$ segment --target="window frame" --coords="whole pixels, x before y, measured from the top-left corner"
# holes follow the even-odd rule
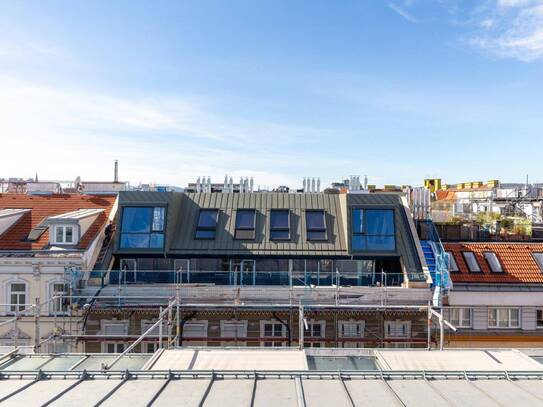
[[[543,252],[532,252],[532,257],[536,264],[539,268],[542,273],[543,273]]]
[[[543,329],[543,308],[539,308],[537,309],[536,310],[536,329]],[[539,313],[540,315],[540,316],[538,315]]]
[[[453,272],[455,273],[460,271],[458,264],[454,255],[454,252],[450,251],[445,252],[449,255],[449,266],[448,270],[449,272]],[[453,269],[451,268],[452,264],[453,263],[454,263],[455,269]]]
[[[351,252],[371,252],[394,253],[397,251],[396,227],[395,208],[391,207],[368,207],[352,206],[350,213],[350,226]],[[369,234],[367,230],[367,213],[372,211],[389,211],[392,215],[392,234]],[[368,249],[367,238],[370,237],[378,237],[393,238],[394,246],[392,249]],[[354,227],[354,221],[355,217],[354,215],[357,210],[362,212],[362,231],[356,231]],[[355,248],[354,243],[354,239],[360,237],[366,239],[366,249],[359,248]]]
[[[269,227],[269,232],[270,240],[277,241],[286,241],[291,240],[291,236],[290,231],[291,220],[290,209],[283,209],[275,208],[270,210]],[[287,216],[287,227],[272,227],[272,218],[274,215],[274,213],[279,213],[282,212],[286,212]],[[287,231],[287,237],[273,237],[273,232],[284,232]]]
[[[17,279],[13,280],[6,281],[7,302],[6,309],[6,315],[26,314],[25,309],[26,309],[29,293],[29,283],[23,280]],[[24,285],[24,291],[13,291],[12,286],[16,284],[20,284]],[[12,302],[12,295],[17,295],[18,300],[16,303]],[[23,295],[24,301],[21,303],[19,300],[21,295]]]
[[[480,264],[474,251],[462,251],[462,256],[466,265],[467,268],[470,273],[475,273],[477,274],[482,273],[482,269]],[[467,257],[470,253],[473,257],[473,259],[478,268],[478,270],[473,270],[470,266],[470,262],[468,261],[468,257]]]
[[[485,260],[489,269],[492,273],[504,273],[504,270],[503,265],[501,261],[496,252],[492,251],[484,251],[483,253],[483,257]],[[492,263],[487,256],[491,256],[493,255],[500,269],[496,271],[492,265]]]
[[[309,320],[311,321],[307,321],[308,327],[307,331],[304,325],[304,339],[307,338],[325,338],[326,336],[326,321],[324,320]],[[318,325],[319,327],[320,325],[320,334],[315,336],[314,331],[314,327]],[[311,334],[307,334],[308,331]]]
[[[118,249],[125,251],[163,251],[165,247],[165,241],[167,222],[167,205],[127,205],[121,207],[121,213],[119,225],[119,230]],[[143,232],[133,232],[123,231],[123,227],[125,216],[125,209],[151,209],[149,217],[149,231]],[[143,247],[129,247],[123,245],[123,236],[132,236],[147,237],[147,246]],[[156,219],[155,214],[158,209],[162,214],[161,218],[162,220],[162,224],[160,228],[155,228],[156,224]],[[153,237],[161,237],[162,243],[160,247],[152,247]]]
[[[256,209],[248,208],[240,208],[236,210],[234,237],[235,240],[254,240],[256,237],[256,221],[257,213]],[[252,226],[238,226],[238,219],[240,212],[252,212],[253,218]],[[243,234],[248,232],[250,237],[243,236]]]
[[[49,289],[48,291],[50,300],[49,307],[49,315],[56,316],[60,316],[67,315],[69,310],[69,305],[64,303],[68,298],[70,286],[65,281],[59,280],[54,280],[49,283]],[[53,299],[58,293],[55,289],[55,285],[63,285],[62,297]],[[60,305],[60,309],[56,309],[58,305]]]
[[[328,241],[328,236],[327,225],[326,210],[322,209],[305,209],[305,216],[306,240],[309,241],[316,241],[314,242],[323,241]],[[321,213],[323,220],[323,228],[313,228],[308,226],[308,216],[311,212],[311,214],[317,213]],[[323,238],[310,238],[310,233],[324,233]]]
[[[400,339],[407,339],[411,338],[411,321],[409,320],[389,320],[385,321],[385,338],[390,339],[390,338],[395,339],[393,338]],[[390,327],[393,324],[401,324],[406,326],[406,334],[405,336],[401,335],[396,335],[389,333]]]
[[[521,309],[518,307],[489,307],[487,311],[487,324],[488,328],[497,329],[521,329]],[[500,317],[500,313],[506,311],[507,311],[507,318],[508,326],[499,326]],[[517,325],[511,325],[511,312],[512,310],[516,310],[518,312],[518,316]],[[496,325],[491,325],[490,320],[491,322],[490,313],[496,310]]]
[[[217,231],[220,214],[220,209],[206,208],[204,209],[200,209],[198,216],[194,237],[195,240],[215,240]],[[215,226],[200,226],[200,220],[203,212],[215,212]],[[197,232],[213,232],[213,237],[199,237]]]
[[[342,321],[338,321],[338,337],[342,339],[353,339],[353,342],[355,342],[354,339],[364,338],[365,332],[365,321],[349,320],[340,320]],[[357,325],[360,333],[361,334],[353,336],[349,335],[344,335],[344,329],[343,329],[345,325]]]
[[[452,324],[457,328],[468,329],[473,327],[473,309],[469,307],[449,307],[449,319]],[[467,325],[463,323],[466,319],[464,315],[467,310],[468,316],[469,324]],[[454,311],[458,311],[458,320],[454,320],[453,313]],[[457,325],[454,321],[458,321]]]
[[[68,245],[72,245],[76,244],[78,240],[75,235],[76,230],[77,226],[73,224],[58,224],[53,226],[53,237],[52,242],[53,244]],[[69,242],[67,239],[67,229],[71,229],[71,239]],[[62,230],[61,237],[60,241],[58,238],[58,231]]]

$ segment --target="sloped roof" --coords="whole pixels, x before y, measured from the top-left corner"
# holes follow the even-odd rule
[[[460,272],[450,272],[453,283],[535,283],[539,284],[543,283],[543,273],[536,262],[532,254],[535,253],[543,253],[543,243],[477,242],[473,243],[444,243],[445,250],[453,254]],[[484,252],[495,252],[503,268],[503,273],[497,273],[491,271],[484,256]],[[462,254],[465,251],[470,251],[474,253],[482,271],[478,273],[469,272],[466,263]]]
[[[116,199],[114,195],[109,196],[105,195],[60,194],[43,196],[39,195],[10,194],[0,194],[0,209],[6,209],[23,208],[32,210],[25,213],[13,226],[0,236],[0,250],[40,250],[49,244],[49,234],[47,230],[35,241],[25,241],[32,229],[49,217],[63,214],[81,209],[104,209],[93,223],[77,245],[77,249],[86,249],[93,240],[106,221]]]
[[[456,192],[453,190],[439,190],[437,191],[436,192],[436,198],[438,201],[447,200],[455,200],[456,198]]]

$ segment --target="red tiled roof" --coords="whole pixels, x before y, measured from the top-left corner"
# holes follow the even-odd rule
[[[436,193],[436,199],[440,201],[443,200],[454,200],[456,199],[456,195],[455,191],[447,190],[437,190]]]
[[[543,243],[477,242],[475,243],[444,243],[445,250],[453,254],[460,271],[450,273],[453,283],[543,283],[543,273],[534,259],[532,253],[543,253]],[[483,255],[484,252],[495,252],[503,268],[503,273],[492,272],[489,267],[487,262]],[[461,253],[465,251],[470,251],[474,253],[482,271],[479,273],[469,272],[463,254]]]
[[[37,241],[30,242],[25,240],[32,229],[45,219],[49,217],[80,209],[100,208],[104,210],[89,228],[76,247],[85,250],[93,240],[106,221],[116,199],[116,196],[68,194],[49,195],[45,196],[18,194],[0,194],[0,209],[15,208],[21,208],[32,209],[26,213],[9,229],[0,236],[0,250],[39,250],[48,245],[49,239],[48,229]]]

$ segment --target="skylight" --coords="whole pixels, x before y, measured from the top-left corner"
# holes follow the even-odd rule
[[[472,252],[462,252],[462,253],[467,265],[470,272],[481,272],[481,269],[479,263],[478,263],[474,253]]]
[[[451,252],[447,252],[449,255],[449,271],[452,272],[458,272],[459,270],[456,260],[453,253]]]
[[[281,209],[279,210],[271,210],[270,215],[270,240],[286,240],[290,239],[289,214],[289,209]]]
[[[306,222],[307,236],[307,240],[313,241],[326,240],[326,235],[325,212],[322,210],[313,210],[309,211],[306,211]]]
[[[201,210],[199,214],[198,222],[195,237],[197,239],[215,239],[218,219],[218,210],[214,209],[208,209],[204,210]]]
[[[543,254],[542,252],[538,252],[536,253],[532,253],[534,259],[538,265],[541,271],[543,272]]]
[[[253,209],[242,209],[237,211],[236,220],[235,239],[255,239],[255,223],[256,211]]]
[[[500,273],[503,272],[503,268],[495,252],[486,252],[485,251],[484,256],[492,272]]]

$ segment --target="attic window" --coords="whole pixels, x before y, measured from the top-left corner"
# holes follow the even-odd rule
[[[481,272],[481,269],[479,263],[478,263],[474,253],[472,252],[462,252],[462,254],[470,272]]]
[[[449,256],[449,271],[452,272],[458,272],[459,270],[456,260],[453,253],[451,252],[447,252]]]
[[[54,239],[53,243],[58,244],[75,244],[75,238],[74,227],[71,225],[54,225]]]
[[[289,216],[289,209],[284,209],[286,210],[280,209],[282,210],[271,210],[270,215],[270,240],[286,240],[290,239]]]
[[[484,254],[484,258],[485,258],[492,272],[501,273],[503,272],[503,268],[495,252],[485,252]]]
[[[196,230],[195,237],[197,239],[215,239],[218,219],[218,210],[214,209],[206,209],[200,211]]]
[[[240,240],[249,239],[255,239],[255,225],[256,211],[253,209],[242,209],[237,211],[236,220],[235,239],[242,239]]]
[[[542,252],[538,252],[536,253],[532,253],[534,259],[542,272],[543,272],[543,254]]]
[[[327,239],[326,235],[325,212],[322,210],[312,210],[305,213],[306,217],[307,240],[312,241],[322,241]]]

